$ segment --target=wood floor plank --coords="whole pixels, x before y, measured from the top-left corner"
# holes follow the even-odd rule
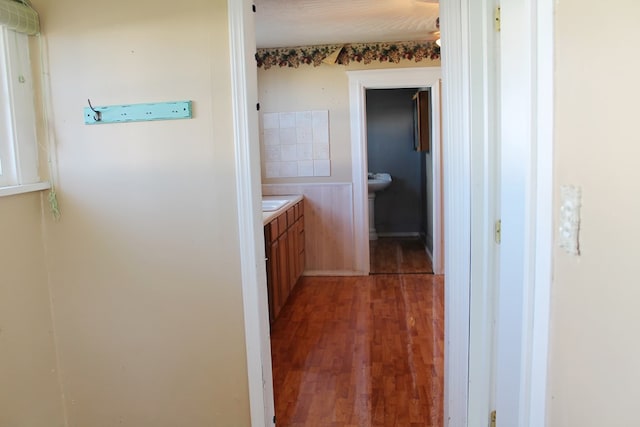
[[[399,273],[403,274],[420,273],[433,273],[433,269],[431,261],[428,256],[424,245],[419,238],[381,238],[369,242],[370,248],[370,268],[371,274],[388,274]]]
[[[301,426],[443,426],[444,281],[442,277],[426,274],[362,276],[360,277],[304,277],[272,326],[271,336],[277,425],[286,427]]]

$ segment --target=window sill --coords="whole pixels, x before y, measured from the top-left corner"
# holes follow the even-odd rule
[[[0,187],[0,197],[9,196],[25,193],[46,190],[51,188],[50,182],[41,182],[30,184],[18,185],[14,186]]]

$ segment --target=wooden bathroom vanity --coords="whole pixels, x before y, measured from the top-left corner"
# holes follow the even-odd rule
[[[278,196],[270,199],[287,199],[287,203],[277,210],[270,212],[263,212],[268,298],[270,323],[274,322],[302,274],[304,270],[305,254],[304,219],[304,201],[302,196]],[[262,200],[268,201],[270,197],[266,197]]]

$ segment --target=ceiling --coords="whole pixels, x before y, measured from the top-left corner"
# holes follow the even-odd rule
[[[438,0],[254,0],[257,8],[256,19],[256,40],[258,48],[275,47],[287,47],[326,44],[403,41],[432,40],[436,38],[433,33],[438,30],[436,23],[439,13]]]

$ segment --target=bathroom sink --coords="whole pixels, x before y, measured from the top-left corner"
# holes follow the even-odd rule
[[[368,192],[370,193],[384,190],[391,184],[392,180],[390,174],[386,173],[376,173],[374,174],[369,174],[367,183],[368,185]]]
[[[275,211],[279,209],[289,202],[285,199],[263,199],[262,202],[262,211],[265,212]]]

